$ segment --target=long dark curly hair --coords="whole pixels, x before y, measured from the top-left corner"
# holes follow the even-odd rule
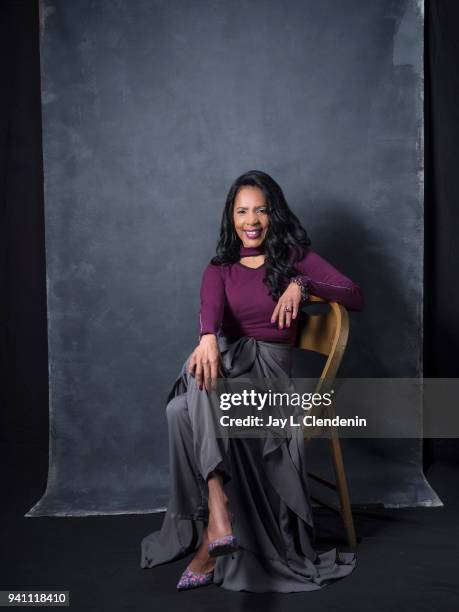
[[[285,289],[290,279],[299,274],[293,264],[303,258],[306,249],[311,243],[307,233],[296,216],[289,207],[281,188],[273,178],[262,171],[253,170],[243,174],[236,179],[231,186],[227,196],[221,224],[219,240],[217,244],[216,255],[210,262],[215,265],[227,265],[239,261],[242,243],[235,229],[233,219],[234,202],[238,191],[245,186],[259,187],[265,195],[269,224],[264,244],[266,274],[263,281],[268,287],[273,300],[277,301]]]

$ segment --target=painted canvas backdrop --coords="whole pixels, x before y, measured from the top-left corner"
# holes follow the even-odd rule
[[[195,346],[198,335],[199,287],[202,271],[214,253],[225,196],[234,177],[252,168],[271,173],[284,189],[288,201],[311,235],[314,249],[361,285],[366,297],[366,312],[351,316],[351,338],[342,373],[348,376],[421,376],[423,232],[422,171],[422,3],[411,0],[367,0],[235,1],[136,0],[63,2],[42,0],[41,48],[49,335],[50,413],[50,460],[47,491],[27,515],[67,515],[152,511],[166,508],[169,482],[165,398],[185,358]],[[345,456],[353,503],[433,504],[440,503],[421,473],[421,441],[345,440]],[[297,355],[297,376],[309,375],[308,362]],[[324,459],[319,450],[311,455],[311,465]]]

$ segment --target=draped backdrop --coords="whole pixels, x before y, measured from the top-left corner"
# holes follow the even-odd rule
[[[145,512],[161,510],[167,506],[169,481],[165,401],[169,388],[198,338],[199,287],[202,271],[214,253],[224,201],[232,180],[250,168],[269,172],[281,185],[290,205],[310,234],[313,248],[362,286],[366,300],[365,312],[351,314],[351,336],[341,374],[354,377],[422,377],[423,187],[422,96],[423,2],[412,0],[290,0],[287,4],[269,0],[169,0],[80,0],[76,2],[41,0],[41,51],[50,395],[49,481],[43,497],[28,511],[28,516]],[[352,500],[356,504],[433,505],[442,503],[422,475],[421,440],[345,440],[343,444]],[[295,354],[296,377],[311,375],[306,357]],[[319,442],[310,457],[311,465],[326,460]]]

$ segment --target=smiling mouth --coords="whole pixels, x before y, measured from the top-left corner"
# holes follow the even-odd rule
[[[252,239],[257,239],[261,236],[262,232],[261,228],[256,230],[245,230],[245,233],[248,238],[254,240]]]

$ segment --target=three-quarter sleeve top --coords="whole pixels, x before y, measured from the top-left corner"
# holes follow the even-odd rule
[[[200,293],[199,335],[210,333],[235,338],[250,336],[262,341],[294,344],[297,331],[298,318],[294,320],[289,328],[279,329],[278,322],[271,323],[271,317],[277,303],[269,294],[269,288],[263,281],[266,272],[265,263],[255,269],[238,262],[227,265],[217,265],[209,264],[204,271]],[[302,260],[295,262],[294,266],[299,273],[309,293],[330,301],[336,301],[352,312],[363,309],[363,296],[360,287],[340,272],[309,247]]]

